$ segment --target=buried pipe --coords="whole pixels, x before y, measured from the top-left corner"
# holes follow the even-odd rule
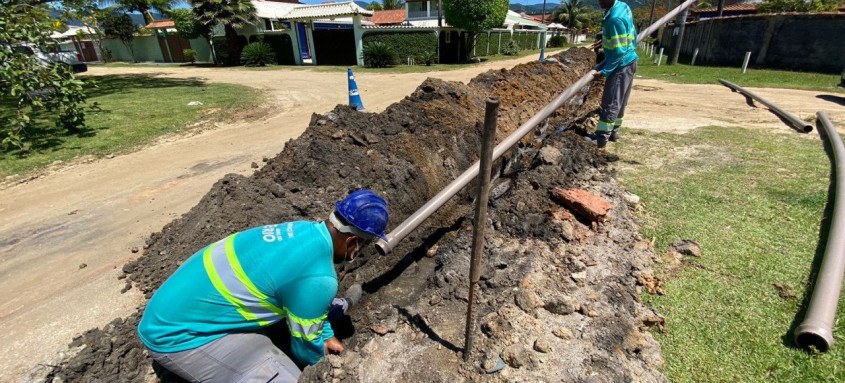
[[[754,93],[743,88],[724,79],[720,79],[719,82],[737,92],[738,92],[763,104],[777,115],[788,122],[796,130],[803,133],[810,133],[813,129],[812,125],[796,116]]]
[[[396,245],[461,190],[479,174],[479,162],[476,162],[404,221],[386,235],[386,239],[380,239],[376,244],[377,251],[382,254],[390,253]],[[519,141],[572,97],[582,88],[587,85],[595,78],[596,70],[592,69],[564,91],[495,147],[493,153],[493,162],[499,158]],[[642,40],[679,13],[697,2],[699,0],[687,0],[638,34],[637,42]],[[603,63],[596,66],[600,67]]]
[[[834,342],[832,327],[834,322],[845,269],[845,148],[838,133],[825,113],[820,111],[817,115],[820,122],[829,141],[833,154],[833,162],[835,191],[832,217],[823,259],[815,282],[812,295],[807,308],[807,313],[804,319],[794,332],[795,342],[802,348],[814,347],[821,352],[826,352]]]

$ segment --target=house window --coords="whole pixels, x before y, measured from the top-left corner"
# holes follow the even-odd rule
[[[284,31],[287,29],[285,24],[282,21],[278,20],[264,19],[264,23],[265,31]]]
[[[425,18],[429,16],[428,14],[427,1],[422,1],[418,2],[406,2],[407,6],[408,16],[409,19],[418,18]]]

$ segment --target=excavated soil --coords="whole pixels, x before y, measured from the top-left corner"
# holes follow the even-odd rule
[[[301,381],[364,382],[425,381],[451,382],[466,381],[662,382],[660,349],[647,330],[663,320],[640,302],[640,284],[649,277],[655,251],[640,237],[625,194],[605,169],[610,159],[567,128],[580,127],[597,110],[600,88],[588,86],[496,163],[488,220],[485,256],[476,304],[479,330],[471,359],[463,364],[464,324],[467,305],[472,199],[476,186],[470,185],[383,258],[374,251],[338,268],[341,292],[352,283],[363,283],[367,295],[344,322],[333,324],[348,350],[304,370]],[[377,114],[361,113],[342,105],[323,115],[314,115],[304,135],[287,143],[282,153],[264,163],[251,177],[229,175],[217,182],[197,206],[150,237],[141,257],[123,267],[129,283],[149,296],[185,259],[201,247],[235,231],[261,225],[299,219],[324,220],[337,200],[351,190],[367,186],[385,196],[391,207],[391,227],[396,226],[477,160],[486,97],[495,96],[502,100],[498,120],[498,141],[514,130],[589,69],[595,58],[587,49],[572,49],[547,62],[523,64],[509,70],[486,72],[466,84],[428,79],[410,96]],[[44,377],[46,382],[119,382],[180,381],[165,371],[155,371],[135,332],[143,306],[136,314],[78,336],[66,357]],[[587,189],[607,199],[613,206],[606,221],[590,222],[554,202],[549,191],[555,187]]]

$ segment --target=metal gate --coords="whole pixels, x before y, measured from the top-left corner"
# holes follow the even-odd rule
[[[315,54],[314,54],[317,65],[330,65],[349,66],[358,64],[357,63],[354,35],[353,29],[316,29],[312,31]]]

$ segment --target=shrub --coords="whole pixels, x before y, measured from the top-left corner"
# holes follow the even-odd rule
[[[184,58],[187,62],[194,63],[196,60],[196,51],[192,49],[183,49],[183,54]]]
[[[369,32],[364,35],[363,40],[364,45],[375,42],[380,42],[392,47],[396,50],[398,57],[404,58],[411,57],[417,58],[426,51],[437,51],[437,40],[435,34],[431,32],[394,32]]]
[[[427,66],[431,65],[437,61],[437,56],[435,52],[430,51],[426,51],[415,57],[415,61],[419,62],[417,63],[423,64]]]
[[[254,42],[245,46],[241,53],[241,61],[243,65],[252,67],[253,66],[265,66],[268,64],[275,64],[276,62],[275,53],[268,43],[261,42]]]
[[[565,36],[559,35],[558,36],[554,36],[549,39],[548,46],[551,47],[562,47],[566,45],[567,44],[567,40]]]
[[[510,56],[519,54],[520,49],[516,41],[514,40],[510,40],[502,49],[502,54]]]
[[[398,60],[398,54],[394,48],[386,44],[379,42],[371,42],[373,43],[366,44],[363,49],[363,56],[365,65],[369,67],[380,68],[387,67],[395,65]]]

